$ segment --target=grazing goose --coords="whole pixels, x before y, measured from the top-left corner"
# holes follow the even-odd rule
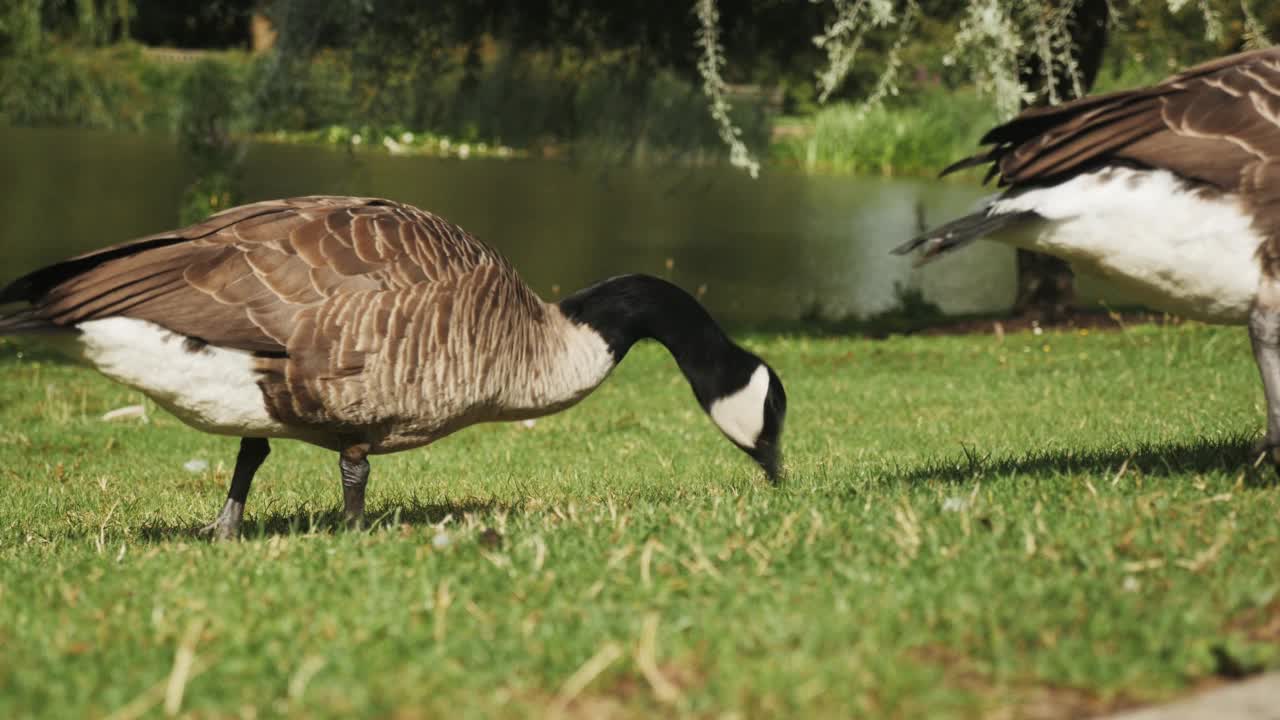
[[[988,132],[980,142],[993,147],[944,169],[943,174],[963,168],[990,164],[986,180],[996,177],[1004,191],[988,200],[978,212],[945,224],[896,248],[900,255],[922,247],[921,263],[987,235],[1023,248],[1059,256],[1081,269],[1106,277],[1152,307],[1214,323],[1247,324],[1267,401],[1267,432],[1258,450],[1280,459],[1280,47],[1230,56],[1189,69],[1153,86],[1084,98],[1056,106],[1030,109]]]
[[[349,520],[361,519],[369,467],[366,456],[424,446],[474,423],[531,418],[563,410],[581,400],[603,381],[636,341],[651,337],[668,347],[712,422],[777,481],[786,401],[783,385],[769,365],[731,341],[696,300],[670,282],[638,274],[601,281],[556,303],[545,303],[526,286],[502,256],[461,229],[420,209],[386,200],[346,197],[304,197],[235,207],[187,228],[117,245],[38,269],[0,290],[0,304],[26,303],[0,317],[0,334],[53,332],[69,339],[75,352],[104,375],[140,391],[197,430],[242,437],[227,501],[207,531],[220,539],[237,535],[253,476],[269,453],[268,438],[298,439],[339,452],[345,511]]]

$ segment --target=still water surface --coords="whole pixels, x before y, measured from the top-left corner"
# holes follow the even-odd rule
[[[754,181],[730,169],[654,169],[602,168],[548,160],[468,160],[403,157],[259,143],[245,148],[241,186],[244,201],[308,194],[347,194],[385,197],[415,204],[453,221],[505,253],[535,290],[548,299],[611,275],[635,271],[666,276],[690,290],[705,286],[704,302],[724,321],[788,320],[817,312],[828,317],[875,314],[897,305],[897,287],[915,288],[948,313],[995,311],[1009,307],[1014,293],[1014,253],[1001,245],[983,243],[921,270],[887,251],[916,232],[921,208],[928,223],[937,223],[971,207],[987,190],[970,185],[915,179],[820,177],[773,171]],[[175,227],[182,193],[193,176],[170,139],[80,130],[0,129],[0,284],[36,267],[87,250]]]

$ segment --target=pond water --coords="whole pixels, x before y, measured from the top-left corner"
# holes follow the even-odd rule
[[[828,317],[875,314],[897,306],[900,288],[917,289],[949,314],[1007,309],[1014,297],[1014,252],[985,242],[921,270],[887,251],[915,233],[921,219],[935,224],[971,207],[987,190],[971,185],[916,179],[826,177],[771,171],[754,181],[731,169],[641,169],[592,166],[552,160],[466,160],[407,157],[259,143],[245,148],[241,185],[244,201],[308,194],[345,194],[379,196],[409,202],[453,221],[505,253],[535,290],[548,299],[611,275],[636,271],[665,276],[689,289],[704,288],[703,300],[720,319],[733,322],[779,321],[817,314]],[[86,250],[175,227],[182,193],[193,176],[170,139],[72,130],[0,129],[0,285],[43,264]]]

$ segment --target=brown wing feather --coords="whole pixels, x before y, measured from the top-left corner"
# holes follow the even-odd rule
[[[995,146],[951,166],[956,169],[989,163],[1001,186],[1050,182],[1099,164],[1124,163],[1166,169],[1229,191],[1241,191],[1249,174],[1258,175],[1256,165],[1280,158],[1280,47],[1229,56],[1197,66],[1153,86],[1089,97],[1056,106],[1030,109],[986,134],[981,142]]]
[[[1123,104],[1090,112],[1062,128],[1044,133],[1034,142],[1026,143],[998,160],[1002,178],[1053,177],[1070,171],[1089,159],[1099,157],[1118,149],[1139,138],[1153,134],[1164,127],[1158,112],[1153,112],[1149,102]]]
[[[27,291],[39,319],[63,326],[117,315],[146,320],[180,334],[197,337],[217,346],[274,354],[293,353],[302,327],[332,330],[315,322],[351,321],[354,316],[314,315],[315,309],[355,294],[406,289],[418,283],[446,281],[464,276],[482,264],[507,265],[498,254],[453,225],[411,206],[375,199],[316,196],[264,202],[231,209],[190,227],[98,251],[28,275],[41,278],[49,286]],[[331,372],[349,372],[359,353],[344,352]]]

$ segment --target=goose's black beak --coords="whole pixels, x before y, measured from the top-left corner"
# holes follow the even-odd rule
[[[747,450],[764,471],[770,483],[774,485],[779,485],[783,478],[781,443],[782,435],[787,409],[787,398],[781,380],[773,370],[769,368],[770,383],[764,406],[764,419],[763,426],[754,447]]]
[[[764,471],[769,482],[774,485],[780,484],[782,477],[782,459],[780,449],[776,443],[761,443],[759,447],[747,451]]]
[[[771,368],[757,357],[739,349],[740,363],[737,372],[729,373],[730,379],[723,383],[728,388],[716,388],[720,392],[707,393],[712,400],[702,400],[703,407],[728,439],[736,446],[751,457],[764,471],[769,481],[776,486],[782,478],[780,444],[786,412],[786,396],[781,381]]]

